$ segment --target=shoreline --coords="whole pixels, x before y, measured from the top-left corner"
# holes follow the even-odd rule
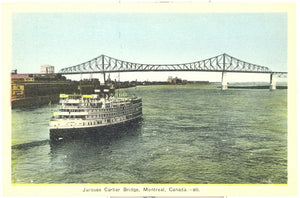
[[[38,96],[23,98],[11,100],[11,107],[12,109],[21,108],[36,107],[52,103],[53,104],[58,103],[59,99],[59,94],[53,94],[55,95],[39,96]],[[255,86],[248,85],[250,86],[244,85],[230,85],[229,84],[228,89],[269,89],[269,85],[253,85]],[[279,85],[275,88],[278,89],[288,89],[288,85]],[[204,84],[163,84],[172,86],[177,85],[202,85]],[[137,86],[129,86],[127,87],[121,87],[116,89],[116,90],[120,89],[118,90],[135,87]],[[150,86],[161,85],[159,84],[149,84],[145,85],[136,85],[139,86]],[[216,86],[216,88],[220,89],[220,86]],[[213,85],[215,84],[211,84],[209,85]]]

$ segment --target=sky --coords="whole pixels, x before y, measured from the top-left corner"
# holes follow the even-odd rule
[[[63,68],[79,64],[92,59],[102,54],[119,59],[131,62],[153,64],[186,63],[206,59],[224,53],[228,54],[248,62],[269,67],[272,71],[287,71],[287,13],[161,13],[18,13],[13,15],[12,35],[13,69],[17,69],[19,73],[31,73],[40,72],[40,66],[44,64],[54,65],[56,72]],[[198,80],[221,81],[221,73],[199,72],[147,72],[143,73],[120,73],[120,80],[157,80],[166,81],[168,76],[178,77],[189,80]],[[228,81],[269,81],[269,75],[241,74],[234,74],[228,73]],[[111,74],[111,78],[117,78],[117,74]],[[67,78],[75,78],[68,74]],[[97,77],[96,73],[91,77]]]

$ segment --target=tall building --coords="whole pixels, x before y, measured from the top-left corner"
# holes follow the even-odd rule
[[[54,66],[49,65],[45,64],[47,65],[42,65],[41,68],[41,73],[51,74],[54,73]]]

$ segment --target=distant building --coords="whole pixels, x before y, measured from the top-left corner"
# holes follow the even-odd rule
[[[173,78],[171,77],[173,76],[169,76],[167,80],[168,83],[172,83]]]
[[[47,65],[42,65],[41,68],[41,73],[49,74],[53,74],[54,72],[54,66],[49,65],[45,64]]]
[[[183,80],[182,79],[177,77],[173,78],[171,77],[173,76],[169,76],[167,82],[171,84],[182,84],[183,82]]]

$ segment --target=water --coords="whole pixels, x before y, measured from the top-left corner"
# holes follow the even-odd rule
[[[97,139],[93,138],[68,142],[61,144],[53,144],[49,142],[48,122],[51,110],[58,107],[56,105],[27,109],[12,109],[12,182],[17,183],[145,183],[200,184],[287,184],[287,90],[278,90],[274,91],[238,89],[222,91],[214,86],[195,85],[171,86],[148,86],[121,90],[143,97],[143,121],[137,125],[121,132],[117,135]]]

